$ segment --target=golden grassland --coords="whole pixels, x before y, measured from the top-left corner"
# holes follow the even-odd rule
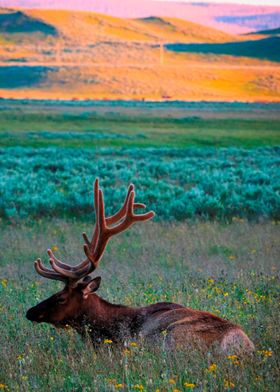
[[[194,308],[207,310],[241,325],[256,345],[256,352],[247,358],[230,355],[221,357],[210,351],[206,355],[194,350],[178,351],[176,355],[168,355],[163,346],[147,347],[141,341],[129,340],[126,346],[116,349],[110,340],[106,339],[99,350],[95,351],[89,342],[83,342],[72,329],[56,330],[52,326],[40,324],[33,325],[24,318],[26,310],[61,288],[61,284],[38,277],[33,268],[33,260],[40,255],[44,258],[46,248],[51,247],[57,256],[63,260],[75,263],[82,258],[82,243],[79,239],[83,230],[90,232],[91,224],[57,219],[7,225],[7,221],[0,223],[0,251],[2,255],[0,269],[1,276],[0,283],[0,343],[3,348],[0,369],[0,390],[13,391],[61,390],[66,391],[141,391],[151,392],[216,391],[279,391],[279,228],[278,222],[252,224],[238,218],[230,225],[211,222],[187,224],[174,223],[170,224],[150,223],[144,226],[140,225],[114,239],[110,244],[98,271],[102,278],[100,295],[110,301],[132,306],[152,304],[158,301],[174,301]],[[15,246],[6,246],[10,242]]]
[[[102,40],[107,40],[143,41],[184,42],[224,42],[238,39],[238,36],[225,33],[221,31],[190,22],[174,18],[165,18],[156,17],[140,19],[125,19],[94,13],[88,12],[45,10],[26,10],[26,15],[43,21],[56,27],[61,34],[74,42],[90,43]],[[75,30],[79,32],[78,36],[72,32]]]
[[[256,36],[236,36],[193,23],[171,18],[152,18],[133,20],[128,20],[86,12],[33,10],[29,10],[24,13],[29,17],[35,18],[56,28],[58,34],[54,36],[44,36],[36,34],[1,34],[0,59],[3,73],[8,68],[8,76],[3,76],[0,85],[0,96],[12,98],[73,99],[125,99],[178,100],[236,101],[280,101],[280,68],[277,62],[255,58],[238,57],[226,55],[179,53],[160,49],[159,43],[186,42],[206,42],[210,43],[238,41],[252,39]],[[40,68],[42,72],[41,79],[28,83],[28,77],[22,76],[23,82],[16,86],[11,86],[5,81],[19,78],[26,65],[31,79],[34,72]]]
[[[280,69],[273,67],[254,68],[224,65],[225,67],[198,62],[193,62],[183,67],[177,66],[137,67],[122,67],[110,68],[96,67],[90,68],[70,67],[62,67],[52,72],[47,73],[47,78],[38,85],[19,89],[0,89],[0,96],[8,98],[75,99],[117,99],[184,100],[227,101],[251,101],[278,102],[280,98]]]

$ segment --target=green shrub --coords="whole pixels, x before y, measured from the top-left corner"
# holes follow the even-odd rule
[[[16,147],[0,150],[0,215],[8,219],[17,217],[64,216],[68,215],[93,219],[92,198],[92,184],[97,175],[101,180],[102,187],[105,189],[107,213],[111,213],[118,208],[124,197],[127,185],[133,181],[137,190],[137,198],[156,211],[159,220],[183,220],[190,218],[229,220],[236,216],[243,218],[254,219],[261,217],[279,219],[280,213],[279,148],[262,148],[249,150],[232,148],[217,149],[213,148],[171,149],[166,148],[156,149],[141,149],[135,148],[118,150],[112,148],[89,150],[54,148],[33,149]]]

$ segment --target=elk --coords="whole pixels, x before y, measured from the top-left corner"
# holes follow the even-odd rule
[[[65,285],[62,290],[28,310],[26,316],[29,321],[49,323],[56,327],[70,326],[83,336],[89,334],[93,344],[96,347],[106,339],[110,339],[115,343],[124,344],[127,339],[140,339],[155,341],[165,335],[165,343],[169,348],[188,347],[194,342],[206,348],[216,344],[220,351],[228,353],[247,353],[253,351],[254,346],[241,327],[208,312],[192,309],[172,302],[162,302],[142,307],[131,307],[110,303],[96,294],[101,281],[101,277],[92,278],[90,274],[97,268],[110,238],[124,231],[137,222],[145,222],[154,217],[155,213],[152,211],[137,215],[134,210],[147,207],[143,204],[134,202],[135,198],[134,186],[130,185],[123,205],[117,213],[109,217],[105,217],[105,210],[103,194],[97,178],[94,185],[95,225],[91,241],[83,232],[85,260],[75,266],[64,263],[55,257],[52,251],[48,250],[52,269],[46,268],[40,259],[36,260],[34,264],[37,273],[46,278],[63,281]]]

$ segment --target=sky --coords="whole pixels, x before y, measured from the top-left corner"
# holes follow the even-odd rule
[[[243,4],[260,5],[264,5],[268,6],[269,5],[280,6],[280,0],[163,0],[166,1],[171,1],[190,2],[195,2],[204,3],[202,2],[209,3],[234,3]],[[161,0],[153,0],[156,1],[163,1]]]

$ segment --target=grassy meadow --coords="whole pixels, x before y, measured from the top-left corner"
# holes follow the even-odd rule
[[[170,356],[159,347],[146,347],[140,342],[128,341],[128,346],[116,351],[108,342],[96,352],[72,330],[57,330],[47,325],[33,325],[25,319],[26,309],[60,289],[62,285],[39,277],[34,271],[32,261],[39,255],[46,261],[46,250],[50,245],[62,259],[76,263],[82,256],[81,231],[91,232],[92,225],[70,220],[52,220],[42,219],[29,224],[8,224],[2,221],[0,229],[1,270],[0,293],[1,298],[0,327],[2,354],[0,377],[5,386],[4,390],[17,391],[49,390],[54,391],[171,391],[278,391],[279,376],[279,226],[273,223],[253,224],[238,220],[231,224],[206,223],[152,223],[137,226],[111,242],[98,272],[102,277],[100,295],[113,302],[134,306],[151,304],[157,301],[175,301],[191,307],[207,310],[240,324],[256,344],[256,353],[250,358],[218,357],[210,352],[206,355],[198,352],[189,351]]]
[[[0,147],[22,146],[27,147],[62,147],[82,149],[105,147],[171,147],[178,148],[201,147],[233,147],[248,148],[280,145],[280,107],[278,103],[263,104],[259,103],[246,104],[242,103],[194,103],[174,102],[169,103],[106,101],[102,102],[98,101],[33,101],[1,100],[0,121]]]
[[[136,107],[126,103],[115,106],[110,104],[54,103],[50,105],[40,103],[2,101],[0,117],[0,345],[2,349],[0,365],[0,391],[144,391],[151,392],[216,391],[279,391],[279,300],[279,233],[279,168],[280,122],[278,106],[243,104],[187,106],[143,103]],[[198,309],[207,310],[241,325],[256,346],[256,351],[251,357],[241,358],[234,356],[219,357],[214,352],[202,353],[188,349],[171,354],[165,352],[161,343],[154,347],[147,347],[144,342],[129,341],[126,347],[117,350],[108,341],[96,352],[72,330],[56,330],[48,325],[34,325],[25,318],[26,310],[61,288],[62,284],[42,278],[34,272],[33,262],[38,256],[47,261],[46,249],[50,247],[60,259],[75,264],[83,257],[81,232],[90,233],[93,226],[92,183],[96,176],[100,177],[109,214],[122,203],[128,182],[135,181],[137,198],[156,211],[157,219],[142,225],[138,225],[112,240],[96,274],[103,276],[99,294],[109,301],[134,306],[146,305],[161,301],[173,301]]]

